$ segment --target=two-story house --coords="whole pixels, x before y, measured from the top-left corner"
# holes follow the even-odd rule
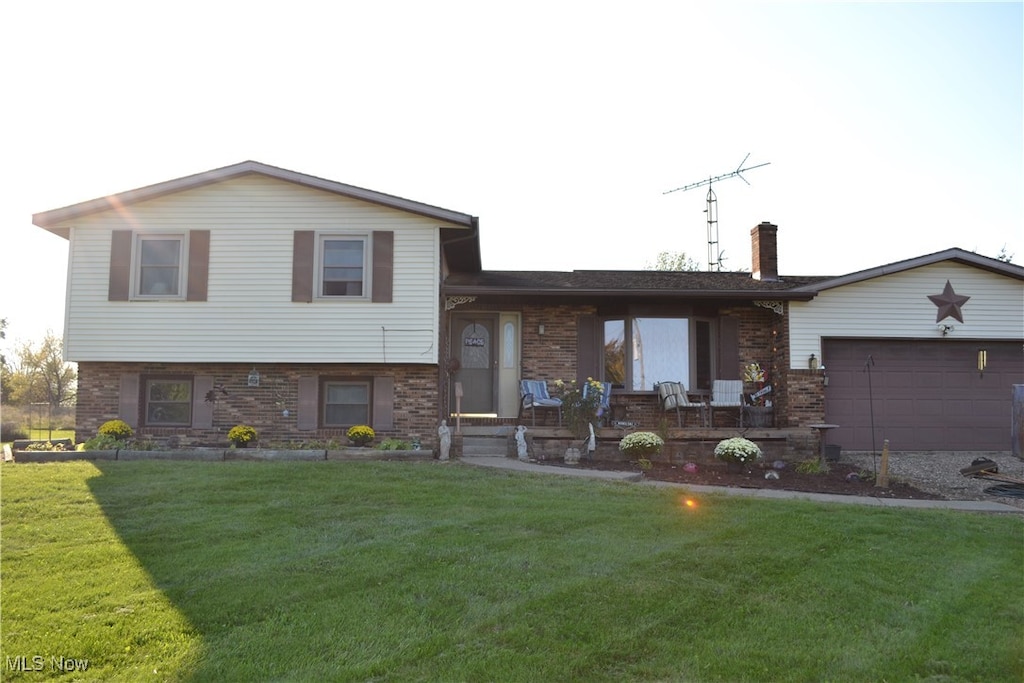
[[[772,412],[768,426],[742,427],[747,435],[792,451],[814,451],[817,435],[808,425],[833,420],[837,440],[853,450],[871,448],[880,421],[904,451],[936,446],[930,435],[940,425],[966,425],[975,431],[939,436],[946,447],[1007,449],[1011,387],[1024,381],[1024,269],[957,249],[838,278],[780,276],[776,226],[764,222],[751,229],[752,272],[572,271],[483,271],[477,219],[473,216],[253,162],[243,163],[35,215],[33,223],[70,240],[64,355],[79,367],[78,438],[87,438],[105,421],[119,416],[150,439],[188,444],[223,444],[229,427],[243,422],[259,429],[261,442],[339,439],[353,424],[369,424],[383,435],[432,442],[441,419],[496,432],[522,421],[520,380],[597,379],[613,384],[612,414],[600,434],[612,445],[625,428],[662,429],[694,452],[739,429],[739,410],[712,412],[711,421],[678,422],[659,401],[658,383],[679,381],[701,401],[708,401],[715,379],[738,379],[751,362],[763,368]],[[875,382],[869,397],[855,373],[864,356],[872,357]],[[560,436],[556,415],[542,412],[534,431]]]
[[[119,416],[146,436],[159,439],[175,437],[182,443],[223,443],[227,429],[240,422],[257,426],[263,440],[342,437],[347,426],[366,423],[386,434],[425,435],[436,429],[440,321],[439,286],[447,269],[480,269],[476,217],[253,162],[247,162],[35,215],[33,222],[68,239],[70,248],[65,328],[65,357],[79,365],[78,431],[85,438],[105,421]]]

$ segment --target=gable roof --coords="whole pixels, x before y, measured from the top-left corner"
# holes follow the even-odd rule
[[[958,248],[952,248],[946,250],[836,277],[822,278],[796,288],[793,292],[818,292],[868,280],[946,261],[950,261],[972,266],[1015,279],[1024,280],[1024,267],[1019,266]]]
[[[33,224],[68,239],[70,233],[66,223],[80,217],[235,178],[251,174],[256,174],[426,217],[460,227],[454,228],[441,228],[441,239],[450,267],[461,270],[479,270],[481,266],[478,231],[478,219],[474,216],[375,191],[292,171],[252,160],[87,201],[33,215]]]

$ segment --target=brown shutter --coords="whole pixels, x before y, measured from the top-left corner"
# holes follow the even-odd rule
[[[299,377],[298,382],[298,402],[297,429],[302,430],[316,430],[319,422],[318,415],[319,404],[318,395],[318,377]]]
[[[187,291],[187,301],[207,301],[207,295],[210,236],[210,230],[190,230],[189,236],[188,272]]]
[[[580,385],[589,377],[597,379],[601,378],[599,366],[599,355],[597,351],[597,320],[595,315],[580,315],[577,320],[577,380]]]
[[[118,417],[134,429],[138,427],[139,423],[140,379],[139,374],[123,374],[120,378],[119,401]]]
[[[314,261],[314,231],[294,231],[293,242],[293,267],[292,290],[292,302],[309,302],[313,301]]]
[[[112,230],[108,294],[108,301],[128,301],[130,296],[132,232],[128,230]]]
[[[376,430],[381,429],[388,430],[394,427],[393,417],[394,393],[394,378],[387,376],[374,377],[373,383],[372,410],[372,427]]]
[[[214,402],[206,400],[208,394],[212,394],[214,385],[213,376],[196,376],[193,381],[193,404],[192,427],[204,429],[209,429],[213,427],[213,414]]]
[[[373,264],[371,277],[372,283],[372,301],[379,303],[392,303],[393,287],[394,233],[390,231],[374,231],[372,235],[373,240],[372,251]]]
[[[719,322],[719,346],[718,370],[717,379],[735,380],[740,378],[739,339],[739,319],[728,317],[722,317]]]

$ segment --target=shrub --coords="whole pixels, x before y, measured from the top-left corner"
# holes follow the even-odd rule
[[[77,450],[91,451],[94,450],[117,450],[126,447],[127,442],[110,435],[100,434],[82,443]]]
[[[121,441],[125,441],[133,436],[133,429],[125,422],[119,419],[115,419],[106,422],[99,427],[98,432],[99,436],[108,436]]]
[[[796,467],[797,472],[805,474],[823,474],[829,472],[829,465],[819,459],[801,461]]]
[[[24,449],[28,451],[55,451],[60,452],[70,450],[70,448],[62,442],[55,443],[50,441],[38,442],[28,444]]]
[[[395,438],[387,438],[375,447],[380,450],[388,450],[392,451],[397,450],[411,450],[412,446],[409,442]]]
[[[257,438],[257,433],[255,429],[248,425],[239,424],[233,427],[229,430],[227,436],[229,441],[236,445],[244,446]]]
[[[4,441],[10,441],[26,439],[30,438],[28,431],[14,423],[5,423],[0,426],[0,437]]]
[[[749,463],[762,457],[762,450],[753,442],[741,437],[735,437],[719,442],[715,448],[714,454],[718,459],[728,462]]]
[[[663,439],[656,434],[651,432],[642,431],[628,434],[619,442],[619,449],[624,453],[633,459],[648,459],[650,455],[655,455],[659,454],[664,444]]]
[[[372,442],[375,437],[375,433],[373,429],[366,425],[357,425],[350,428],[347,432],[347,437],[349,441],[357,446],[365,446]]]

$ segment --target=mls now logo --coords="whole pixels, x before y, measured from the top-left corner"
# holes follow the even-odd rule
[[[37,672],[46,669],[48,664],[51,671],[64,672],[86,671],[90,662],[86,659],[78,659],[61,656],[47,658],[40,655],[29,656],[25,655],[11,657],[5,657],[5,667],[8,671],[27,672]]]

